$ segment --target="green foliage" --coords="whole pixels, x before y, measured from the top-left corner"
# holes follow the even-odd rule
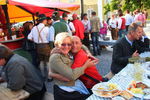
[[[104,8],[104,14],[106,15],[110,10],[110,4],[109,3],[105,5]]]
[[[104,7],[106,13],[107,12],[116,10],[121,9],[124,11],[127,9],[131,10],[129,11],[134,11],[136,9],[142,9],[140,10],[146,9],[150,9],[150,0],[111,0],[110,4],[106,4]],[[109,5],[109,7],[107,6]]]
[[[112,0],[110,4],[110,9],[111,11],[119,9],[120,8],[119,4],[120,6],[120,0]]]

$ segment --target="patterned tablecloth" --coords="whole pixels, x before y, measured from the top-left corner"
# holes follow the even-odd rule
[[[133,72],[134,68],[133,70],[133,64],[128,64],[126,67],[117,74],[109,81],[107,82],[112,83],[114,83],[118,85],[121,89],[122,90],[126,90],[129,85],[130,84],[132,80],[134,80],[132,76],[134,71]],[[111,98],[105,98],[98,96],[97,96],[94,94],[93,94],[88,98],[86,99],[89,100],[111,100]],[[142,100],[140,98],[134,97],[131,99],[129,100]],[[147,54],[145,53],[140,55],[142,55],[143,58],[145,54],[146,56]],[[148,53],[149,55],[149,52],[147,52]],[[146,100],[145,98],[144,100]],[[149,98],[148,100],[150,100]]]

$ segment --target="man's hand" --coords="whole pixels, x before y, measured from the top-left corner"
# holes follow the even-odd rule
[[[136,50],[132,55],[132,57],[138,57],[139,55],[138,51]]]
[[[92,60],[96,60],[98,61],[100,60],[92,55],[88,55],[88,58]]]
[[[85,63],[84,65],[87,67],[96,66],[94,65],[98,64],[99,61],[98,60],[94,60],[88,59]]]

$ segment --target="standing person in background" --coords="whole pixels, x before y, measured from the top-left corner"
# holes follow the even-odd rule
[[[84,38],[84,27],[83,23],[79,20],[77,14],[73,14],[72,16],[73,20],[72,22],[74,25],[76,31],[75,32],[73,35],[78,36],[82,41]]]
[[[42,15],[39,15],[39,22],[40,22],[37,26],[33,27],[33,28],[28,36],[28,39],[35,42],[36,43],[37,57],[38,61],[38,65],[40,68],[45,79],[47,79],[48,74],[48,70],[47,63],[49,59],[50,55],[51,49],[49,45],[49,41],[48,39],[50,34],[49,33],[49,28],[46,26],[47,22],[47,18],[44,14],[40,14]]]
[[[53,21],[54,20],[50,17],[47,17],[47,26],[50,27],[52,25]]]
[[[62,19],[59,21],[65,23],[67,27],[68,32],[72,37],[72,32],[68,23],[68,16],[66,12],[65,11],[62,15]]]
[[[33,23],[31,22],[25,22],[23,25],[23,31],[24,37],[24,41],[23,45],[24,49],[28,51],[31,55],[32,59],[32,63],[34,66],[38,66],[37,61],[37,54],[34,41],[28,40],[28,35],[31,31],[33,27]]]
[[[148,18],[148,13],[146,9],[144,9],[145,18],[147,19],[144,19],[147,20]],[[144,26],[146,27],[146,20],[145,22],[145,25]]]
[[[117,40],[118,38],[117,24],[117,21],[114,14],[113,15],[112,13],[111,18],[109,22],[109,30],[111,31],[111,35],[113,40]]]
[[[90,48],[89,34],[91,27],[90,26],[90,22],[87,17],[87,16],[86,12],[84,15],[83,13],[83,17],[82,22],[84,26],[84,30],[85,28],[84,33],[84,37],[85,35],[83,42],[83,44],[89,48]]]
[[[75,29],[74,25],[70,19],[68,19],[68,24],[70,29],[72,33],[73,34],[74,34],[76,30]]]
[[[125,36],[126,34],[126,28],[125,23],[126,25],[126,20],[123,16],[123,13],[121,9],[119,10],[118,11],[118,16],[119,14],[118,23],[118,27],[117,27],[119,31],[118,32],[119,38],[121,38]]]
[[[100,28],[100,36],[102,39],[106,39],[105,38],[107,34],[107,28],[108,28],[107,24],[103,19],[102,24],[103,27]]]
[[[53,23],[53,19],[51,17],[47,17],[47,26],[50,28],[51,27]],[[54,43],[51,41],[49,42],[50,48],[54,48]]]
[[[125,14],[126,24],[126,32],[128,32],[128,28],[131,23],[133,22],[133,18],[130,14],[130,11],[128,10],[126,10],[126,16]]]
[[[67,26],[64,22],[60,22],[60,16],[59,11],[58,13],[57,11],[53,13],[52,18],[54,21],[52,25],[49,30],[50,35],[49,36],[49,41],[53,43],[54,44],[55,37],[58,33],[63,32],[68,32],[68,30]]]
[[[98,44],[98,40],[100,29],[100,20],[98,16],[96,16],[96,12],[94,10],[92,13],[92,16],[90,20],[91,28],[91,34],[93,49],[93,54],[94,56],[99,55],[100,55],[100,48]]]
[[[143,28],[144,27],[146,22],[146,17],[144,13],[145,12],[142,12],[143,17],[142,24]]]
[[[136,14],[134,18],[134,22],[141,22],[142,23],[142,27],[145,20],[145,15],[141,13],[143,12],[140,12],[140,9],[137,9],[136,12]]]

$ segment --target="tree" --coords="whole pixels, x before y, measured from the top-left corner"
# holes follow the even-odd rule
[[[124,11],[128,9],[131,11],[134,11],[136,9],[142,9],[140,10],[146,9],[150,9],[150,0],[111,0],[111,3],[110,1],[109,5],[110,6],[108,10],[108,4],[107,4],[104,6],[105,12],[112,11],[116,10],[121,9]]]

